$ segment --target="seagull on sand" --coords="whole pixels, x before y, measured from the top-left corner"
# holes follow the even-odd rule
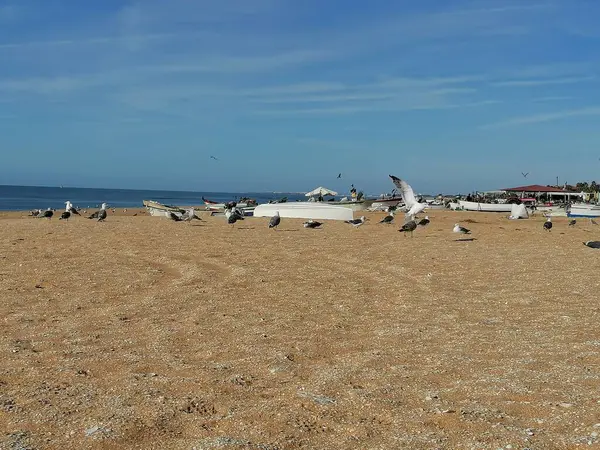
[[[414,192],[412,188],[407,182],[396,177],[392,175],[389,175],[395,185],[399,190],[404,202],[407,209],[406,216],[414,220],[414,217],[425,209],[426,205],[417,201],[415,197]]]
[[[417,228],[417,223],[413,220],[408,220],[399,230],[399,231],[404,233],[405,237],[407,232],[410,232],[412,238],[414,230]]]
[[[226,219],[227,217],[228,224],[232,225],[232,229],[233,228],[235,223],[239,220],[244,220],[244,219],[242,212],[238,209],[234,209],[234,206],[231,205],[233,204],[229,204],[229,207],[226,208],[225,213]]]
[[[171,211],[168,211],[167,213],[167,217],[172,220],[176,222],[182,221],[183,220],[181,216]]]
[[[594,225],[598,225],[598,223],[594,220],[591,218],[590,219],[590,224]]]
[[[391,224],[393,222],[394,218],[394,211],[391,211],[388,215],[383,218],[379,223]]]
[[[106,203],[102,203],[101,208],[100,210],[93,213],[87,218],[90,219],[98,219],[98,222],[104,221],[106,219],[107,215],[106,209],[108,205]]]
[[[588,247],[596,249],[600,249],[600,241],[588,241],[586,242],[582,243]]]
[[[200,217],[195,214],[195,211],[193,207],[191,207],[181,216],[181,220],[186,222],[190,222],[193,220],[202,220]]]
[[[468,229],[461,226],[457,223],[456,223],[453,229],[453,232],[463,234],[471,234],[471,231]]]
[[[574,219],[570,221],[568,225],[570,227],[572,227],[576,225],[577,221]]]
[[[548,217],[546,222],[543,224],[543,228],[548,231],[550,232],[552,228],[553,224],[552,223],[551,217]]]
[[[418,223],[419,226],[423,226],[423,227],[429,224],[430,222],[430,220],[428,216],[425,216],[425,218],[420,220]]]
[[[29,216],[36,217],[37,217],[44,212],[40,209],[36,210],[34,210],[30,211]]]
[[[269,224],[269,228],[273,228],[276,230],[279,225],[280,225],[281,221],[281,219],[278,211],[277,211],[274,216],[270,219]]]
[[[70,202],[67,201],[66,203],[66,207],[64,212],[62,212],[61,217],[60,216],[59,220],[68,220],[71,216],[71,209],[74,209],[70,203]]]
[[[367,219],[366,220],[365,216],[361,216],[359,219],[348,220],[344,222],[350,224],[355,228],[357,228],[363,225]]]
[[[309,221],[303,223],[304,228],[309,228],[313,229],[320,228],[323,224],[320,222],[310,219]]]
[[[66,207],[66,212],[68,212],[75,215],[80,215],[79,211],[74,207],[70,201],[66,201],[65,203]]]
[[[52,218],[53,214],[53,212],[51,208],[46,209],[48,210],[42,212],[35,217],[42,218],[48,218],[49,220]]]

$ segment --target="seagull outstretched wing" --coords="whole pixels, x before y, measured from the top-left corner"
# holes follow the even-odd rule
[[[412,208],[417,202],[412,188],[409,184],[402,180],[392,175],[389,175],[395,185],[400,191],[402,197],[405,204],[408,209]]]

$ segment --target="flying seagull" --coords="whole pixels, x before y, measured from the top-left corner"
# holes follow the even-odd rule
[[[543,228],[548,231],[550,232],[553,225],[551,219],[551,217],[548,217],[546,222],[543,224]]]
[[[527,177],[529,173],[530,172],[525,173],[521,172],[521,173],[525,179],[526,177],[527,179]]]
[[[277,211],[274,216],[270,219],[269,224],[269,228],[273,228],[276,230],[279,225],[280,225],[281,221],[281,219],[278,211]]]
[[[389,175],[396,187],[399,189],[404,202],[407,209],[406,217],[410,217],[412,220],[419,213],[425,209],[426,205],[421,203],[417,202],[412,188],[407,182],[396,177],[392,175]]]
[[[320,222],[310,219],[309,221],[303,223],[304,228],[309,228],[313,229],[320,228],[323,224]]]
[[[570,221],[568,225],[570,227],[572,227],[576,225],[577,221],[574,219]]]
[[[214,161],[219,161],[219,159],[212,155],[211,154],[210,158],[216,160]]]
[[[106,203],[102,203],[101,208],[100,210],[93,213],[87,218],[90,219],[98,219],[98,222],[103,221],[105,220],[107,216],[106,209],[108,205]]]
[[[399,230],[399,231],[404,233],[405,237],[407,232],[410,232],[412,238],[414,230],[417,228],[417,224],[414,220],[410,220],[404,224]]]
[[[598,249],[600,249],[600,241],[586,241],[588,242],[584,242],[583,244],[591,248]]]
[[[364,215],[357,219],[349,220],[348,220],[344,222],[353,225],[353,227],[357,228],[361,226],[365,223],[366,219]]]
[[[457,223],[456,223],[453,229],[453,232],[463,234],[471,234],[471,231],[468,229],[461,226]]]
[[[430,220],[428,216],[425,216],[425,218],[420,220],[418,223],[419,226],[425,226],[429,224],[430,222]]]
[[[342,176],[342,173],[339,173],[337,177],[339,180]]]

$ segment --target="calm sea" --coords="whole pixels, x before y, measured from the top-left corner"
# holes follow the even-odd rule
[[[304,195],[295,193],[251,193],[199,192],[110,189],[67,188],[19,186],[0,186],[0,210],[26,210],[51,208],[58,209],[64,208],[67,200],[77,207],[85,208],[90,207],[98,207],[103,201],[111,207],[142,207],[142,200],[154,200],[162,203],[180,206],[197,205],[203,205],[201,197],[220,202],[235,200],[241,197],[248,197],[256,199],[259,203],[263,203],[286,196],[291,201],[302,199]]]

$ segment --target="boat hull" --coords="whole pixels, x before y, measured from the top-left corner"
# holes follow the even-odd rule
[[[600,205],[576,204],[572,204],[566,216],[575,218],[579,217],[588,218],[596,218],[600,217]]]
[[[295,202],[293,203],[267,204],[259,205],[254,209],[254,217],[273,217],[278,213],[280,217],[285,218],[312,219],[327,220],[353,220],[353,209],[342,206],[314,203],[316,202]]]
[[[180,208],[173,206],[168,205],[164,205],[158,202],[150,200],[143,200],[143,204],[146,208],[151,216],[160,217],[167,217],[171,212],[176,213],[181,213],[185,211]]]
[[[459,200],[458,202],[461,209],[468,211],[494,212],[512,212],[512,204],[504,203],[506,204],[496,204],[473,202]]]

